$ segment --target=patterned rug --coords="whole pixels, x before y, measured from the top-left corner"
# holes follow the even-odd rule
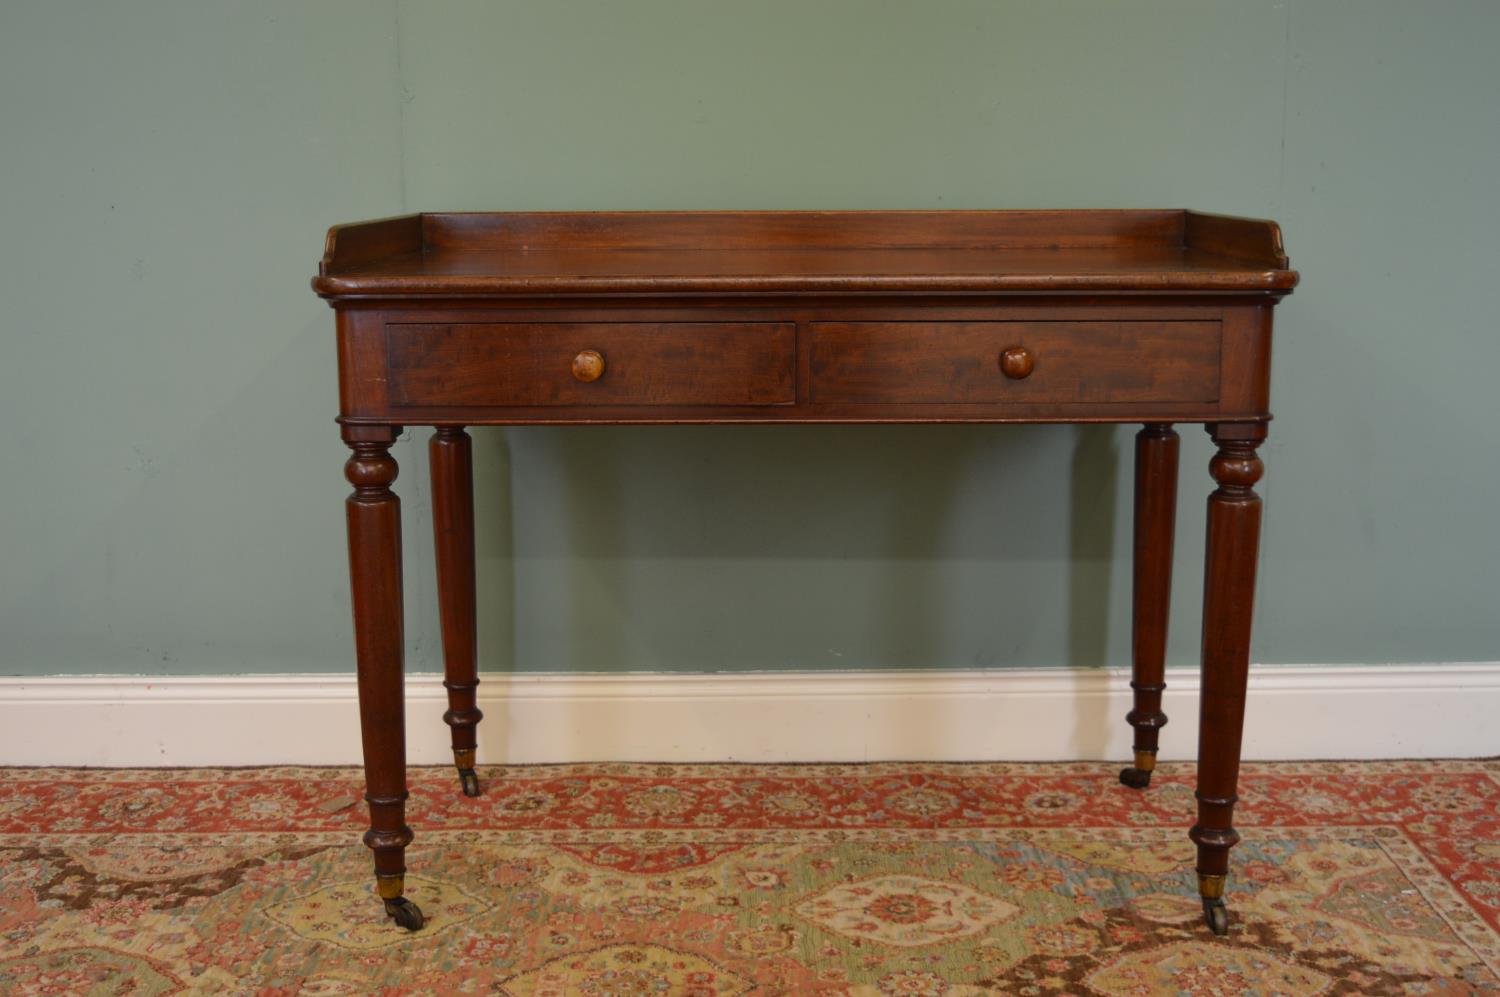
[[[481,769],[485,795],[467,800],[449,768],[412,771],[408,893],[425,911],[428,927],[412,935],[387,922],[374,896],[358,772],[346,769],[164,770],[97,771],[0,769],[0,994],[166,995],[497,994],[515,997],[730,997],[734,995],[1125,995],[1500,994],[1500,761],[1246,765],[1237,820],[1245,839],[1233,852],[1230,936],[1217,940],[1203,928],[1186,832],[1193,815],[1191,766],[1165,765],[1144,795],[1117,784],[1118,765],[900,764],[790,766],[609,764]]]

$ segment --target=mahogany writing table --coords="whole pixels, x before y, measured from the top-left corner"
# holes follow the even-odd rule
[[[1208,499],[1198,763],[1197,875],[1208,924],[1219,935],[1228,931],[1224,893],[1238,774],[1260,517],[1258,447],[1267,434],[1272,307],[1296,285],[1275,223],[1182,211],[1090,211],[422,214],[334,227],[313,286],[337,311],[342,436],[349,447],[347,518],[364,762],[378,893],[398,925],[421,928],[423,915],[402,893],[407,844],[400,525],[391,445],[405,425],[429,425],[438,584],[452,743],[464,793],[476,796],[476,625],[470,425],[752,423],[1136,423],[1133,637],[1134,759],[1120,779],[1138,790],[1148,786],[1158,747],[1176,496],[1179,422],[1204,424],[1219,450],[1208,468],[1217,486]]]

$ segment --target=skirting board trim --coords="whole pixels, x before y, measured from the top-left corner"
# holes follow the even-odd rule
[[[629,761],[1101,760],[1130,758],[1128,669],[1029,669],[1025,670],[701,674],[482,674],[480,764],[625,760]],[[356,686],[351,675],[0,677],[0,763],[4,765],[145,766],[358,764],[360,756]],[[1246,759],[1476,757],[1500,753],[1500,662],[1369,666],[1260,666],[1252,669],[1243,752]],[[407,675],[407,753],[411,764],[451,763],[441,675]],[[1162,734],[1162,760],[1191,759],[1196,751],[1198,673],[1187,668],[1169,670],[1163,708],[1171,721]]]

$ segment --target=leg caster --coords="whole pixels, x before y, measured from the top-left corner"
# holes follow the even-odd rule
[[[404,888],[404,876],[378,877],[377,882],[378,890],[383,900],[386,915],[392,918],[401,927],[411,931],[420,930],[424,925],[424,917],[418,906],[402,895]]]
[[[419,908],[411,901],[403,897],[399,897],[392,900],[384,900],[386,916],[392,917],[399,926],[410,931],[420,930],[424,925],[424,917]]]
[[[1199,889],[1205,917],[1205,922],[1214,935],[1222,937],[1228,935],[1228,910],[1223,896],[1226,877],[1222,875],[1205,875],[1198,875]]]
[[[476,772],[472,769],[459,769],[459,773],[463,794],[467,797],[473,798],[481,795],[480,788]]]
[[[1119,777],[1122,784],[1133,789],[1144,789],[1149,786],[1155,765],[1156,755],[1155,751],[1143,751],[1137,750],[1134,754],[1135,766],[1122,769]]]
[[[1205,917],[1205,922],[1214,935],[1223,937],[1228,935],[1228,912],[1224,899],[1203,899],[1203,906]]]
[[[460,778],[463,794],[467,797],[478,797],[480,793],[480,784],[474,767],[476,750],[469,750],[456,750],[454,754],[456,767]]]

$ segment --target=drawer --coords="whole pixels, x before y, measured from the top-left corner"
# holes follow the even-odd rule
[[[387,324],[386,347],[390,400],[396,406],[754,406],[794,404],[796,337],[794,323],[678,323],[606,323]]]
[[[1215,402],[1219,394],[1221,326],[1217,321],[945,322],[816,322],[811,324],[811,390],[814,403],[878,404]],[[1004,370],[1002,356],[1011,356]]]

